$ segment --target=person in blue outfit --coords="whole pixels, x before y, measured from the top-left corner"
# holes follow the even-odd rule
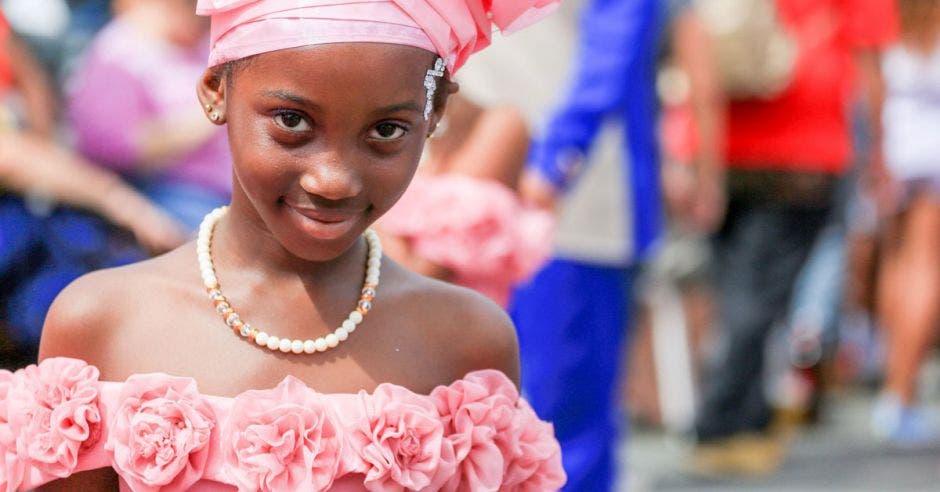
[[[553,257],[529,283],[517,289],[510,312],[519,332],[523,388],[539,416],[554,423],[568,479],[565,491],[611,491],[615,478],[615,450],[619,426],[617,389],[625,340],[632,265],[650,253],[660,233],[660,207],[654,78],[662,8],[657,0],[589,0],[583,6],[574,70],[567,95],[552,115],[530,153],[530,167],[521,187],[524,196],[537,203],[551,201],[555,194],[566,192],[560,211],[560,227]],[[619,157],[606,158],[597,144],[600,134],[623,139]],[[608,236],[611,229],[603,223],[615,217],[621,236],[613,248],[592,240],[594,236]],[[590,177],[603,161],[614,164],[607,177]],[[616,204],[612,215],[599,212],[599,201]],[[609,199],[611,186],[618,196]]]

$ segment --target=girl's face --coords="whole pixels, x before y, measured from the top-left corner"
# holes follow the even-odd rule
[[[436,56],[424,50],[403,46],[372,43],[344,43],[297,48],[261,54],[236,67],[231,75],[217,79],[216,91],[203,91],[203,103],[214,104],[227,121],[234,166],[233,207],[256,218],[291,254],[310,261],[323,261],[335,258],[351,246],[361,233],[399,199],[413,176],[430,126],[443,108],[436,108],[430,122],[423,119],[426,96],[423,81]]]

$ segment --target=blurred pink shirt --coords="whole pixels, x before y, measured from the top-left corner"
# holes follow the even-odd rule
[[[199,48],[187,49],[143,35],[135,30],[127,21],[117,18],[110,23],[97,35],[76,72],[69,87],[69,110],[78,150],[93,161],[133,178],[150,178],[134,171],[139,163],[139,152],[135,138],[138,129],[148,121],[164,118],[176,112],[192,111],[199,104],[194,87],[205,69],[208,52],[208,39]],[[231,159],[225,132],[220,129],[216,135],[153,178],[172,182],[197,185],[226,196],[231,192]]]

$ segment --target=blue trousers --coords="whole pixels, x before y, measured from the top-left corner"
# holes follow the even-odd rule
[[[627,302],[631,272],[628,268],[599,266],[563,259],[554,259],[541,270],[532,281],[516,292],[510,312],[518,331],[522,364],[522,385],[524,394],[540,417],[553,423],[562,448],[563,463],[568,477],[566,491],[602,492],[612,490],[615,479],[615,455],[620,419],[617,392],[628,317]]]

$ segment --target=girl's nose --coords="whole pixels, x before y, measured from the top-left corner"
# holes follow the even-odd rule
[[[309,194],[335,201],[354,197],[360,194],[362,190],[362,183],[358,172],[348,162],[334,152],[319,155],[315,163],[311,164],[300,178],[300,185]]]

